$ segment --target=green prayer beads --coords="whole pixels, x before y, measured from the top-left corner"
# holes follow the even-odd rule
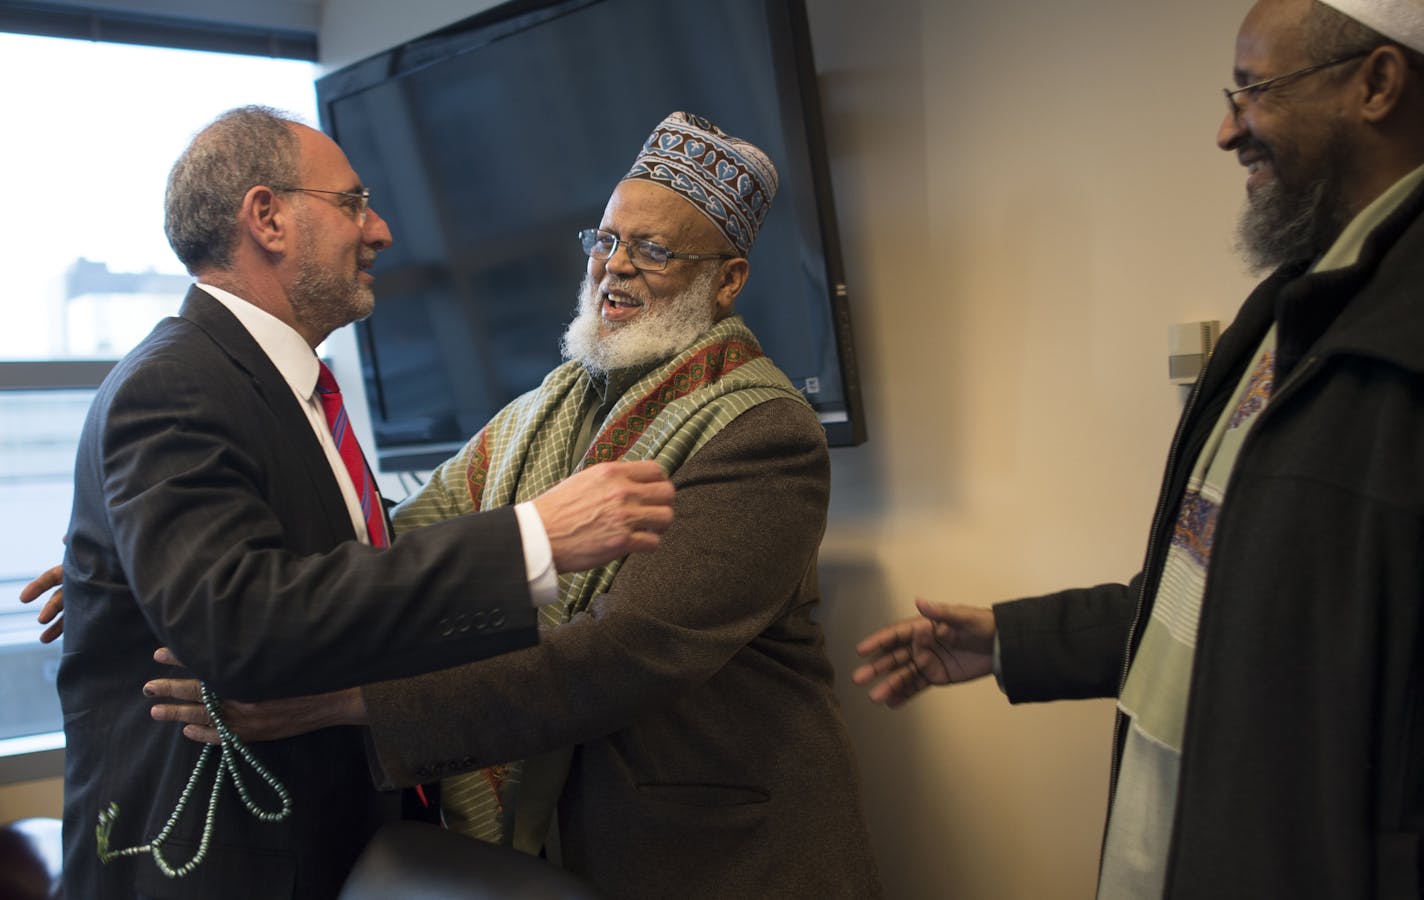
[[[279,822],[289,817],[292,807],[290,793],[280,781],[260,763],[249,749],[231,730],[222,716],[220,699],[203,682],[200,686],[204,706],[220,738],[220,762],[213,782],[199,846],[193,857],[176,868],[166,860],[162,851],[188,804],[215,749],[213,744],[204,747],[171,815],[157,836],[147,844],[118,850],[110,850],[110,837],[120,811],[116,802],[99,812],[96,836],[99,859],[106,864],[115,859],[149,853],[160,871],[169,878],[181,878],[191,873],[205,860],[210,846],[224,774],[229,777],[248,811],[256,818],[265,822]],[[240,773],[239,759],[249,765],[264,781],[281,802],[281,808],[275,812],[260,808],[252,798]]]

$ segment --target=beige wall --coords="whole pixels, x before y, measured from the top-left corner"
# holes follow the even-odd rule
[[[1217,88],[1229,78],[1234,31],[1247,3],[1212,0],[1186,5],[1006,0],[991,4],[899,0],[873,9],[854,0],[811,0],[813,28],[871,423],[872,442],[834,455],[833,523],[823,551],[829,642],[845,673],[856,637],[875,624],[907,613],[913,596],[978,603],[1130,576],[1138,564],[1166,444],[1181,400],[1166,378],[1166,328],[1176,322],[1229,317],[1249,283],[1229,246],[1244,173],[1212,144],[1223,106]],[[1010,708],[990,683],[930,695],[896,714],[872,708],[848,685],[840,691],[862,755],[870,820],[889,894],[896,898],[1091,898],[1107,777],[1112,707],[1105,701]]]
[[[18,819],[40,816],[57,818],[61,816],[63,789],[62,779],[58,777],[0,785],[0,824]]]
[[[874,626],[908,613],[913,595],[978,603],[1129,576],[1138,564],[1162,458],[1181,398],[1165,377],[1168,324],[1230,316],[1250,282],[1229,249],[1244,174],[1212,144],[1243,0],[1148,5],[1121,0],[960,2],[956,0],[808,0],[872,438],[861,448],[835,450],[832,520],[822,557],[828,645],[842,676],[841,695],[861,754],[867,810],[891,898],[1091,898],[1107,772],[1112,705],[1104,701],[1010,708],[990,683],[939,691],[896,713],[874,708],[847,683],[856,639]],[[325,63],[341,65],[491,5],[483,0],[374,5],[358,0],[326,0],[321,34]],[[36,803],[57,805],[57,786],[42,782],[0,789],[0,814]]]
[[[1212,143],[1224,107],[1218,90],[1230,77],[1234,31],[1248,4],[1239,0],[1173,4],[1001,0],[995,3],[811,0],[813,29],[872,436],[865,448],[835,451],[832,526],[823,551],[828,639],[843,674],[851,668],[854,640],[875,624],[907,614],[913,596],[976,603],[1129,577],[1139,564],[1160,470],[1181,399],[1166,377],[1166,329],[1171,323],[1230,317],[1250,282],[1229,248],[1244,172]],[[932,694],[896,713],[873,708],[849,685],[840,690],[862,757],[870,820],[888,891],[893,898],[1091,898],[1108,771],[1112,705],[1101,701],[1009,708],[992,683]]]

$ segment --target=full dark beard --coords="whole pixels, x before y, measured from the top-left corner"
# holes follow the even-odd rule
[[[1263,272],[1287,263],[1317,259],[1329,249],[1349,221],[1340,190],[1347,153],[1338,133],[1326,137],[1312,173],[1298,184],[1288,181],[1278,168],[1274,180],[1261,185],[1249,194],[1238,224],[1237,244],[1253,272]],[[1285,168],[1295,168],[1300,161],[1287,158]],[[1271,157],[1273,165],[1281,165],[1274,152]]]
[[[1298,191],[1288,191],[1277,182],[1262,186],[1249,196],[1238,225],[1238,246],[1253,271],[1259,272],[1270,270],[1286,263],[1314,259],[1326,251],[1344,227],[1336,211],[1340,205],[1331,182],[1320,180]]]

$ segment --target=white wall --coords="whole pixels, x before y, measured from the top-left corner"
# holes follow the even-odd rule
[[[1244,173],[1213,145],[1243,0],[1199,0],[1191,4],[1137,4],[1116,0],[963,2],[959,0],[808,0],[872,438],[863,448],[835,450],[832,520],[823,550],[824,620],[846,714],[861,753],[867,808],[887,890],[891,898],[1091,898],[1107,776],[1112,707],[1103,701],[1010,709],[990,683],[939,691],[894,714],[872,706],[848,682],[855,641],[872,627],[909,613],[913,595],[979,603],[1130,576],[1139,562],[1160,468],[1181,398],[1166,376],[1166,329],[1172,323],[1230,317],[1251,282],[1229,249]],[[341,65],[487,7],[488,3],[432,2],[375,8],[358,0],[326,0],[322,33],[324,61]]]

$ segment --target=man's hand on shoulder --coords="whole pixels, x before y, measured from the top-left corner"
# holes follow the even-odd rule
[[[573,475],[533,500],[550,542],[555,568],[560,572],[583,571],[636,552],[656,550],[660,536],[672,523],[675,492],[671,482],[655,461],[601,463]]]

